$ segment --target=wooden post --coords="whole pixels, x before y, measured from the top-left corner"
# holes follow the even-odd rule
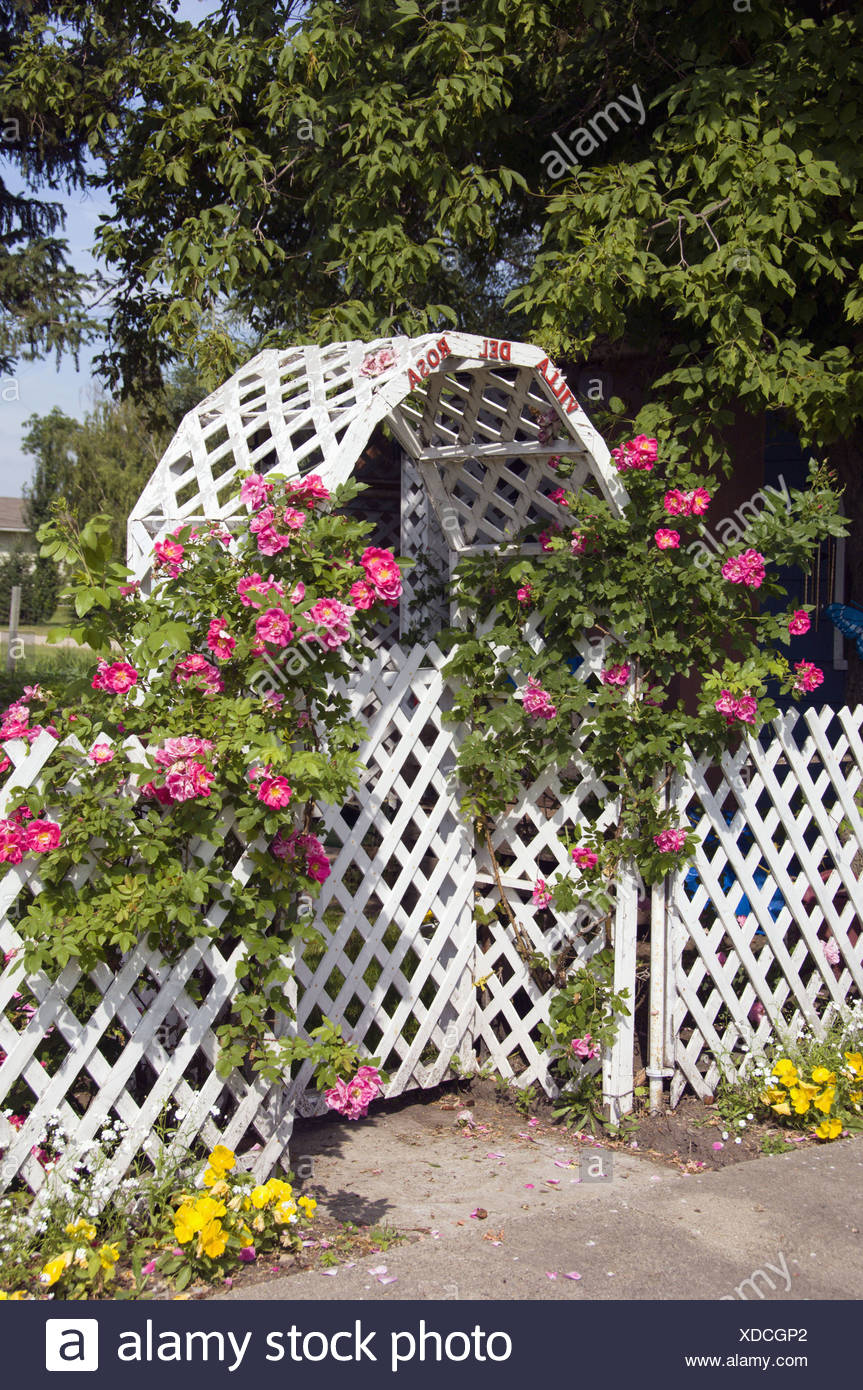
[[[15,671],[15,658],[13,654],[13,647],[18,638],[18,628],[20,617],[21,595],[21,585],[12,586],[11,595],[8,642],[6,665],[8,671]]]

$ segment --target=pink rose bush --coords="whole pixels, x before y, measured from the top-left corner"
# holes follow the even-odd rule
[[[571,1044],[572,1051],[579,1060],[584,1061],[592,1060],[599,1055],[600,1049],[593,1042],[589,1032],[582,1037],[572,1039]]]
[[[532,893],[532,901],[534,905],[543,908],[547,907],[552,899],[552,895],[544,879],[540,877],[537,880]]]
[[[572,849],[571,856],[577,867],[582,870],[591,870],[597,867],[598,861],[598,855],[592,850],[585,847],[577,846]]]
[[[325,1092],[325,1098],[328,1105],[346,1118],[353,1120],[367,1116],[369,1104],[381,1094],[382,1082],[380,1072],[374,1066],[361,1066],[350,1081],[346,1081],[339,1077],[334,1086]]]
[[[790,635],[802,635],[809,631],[811,626],[810,618],[807,612],[802,609],[798,609],[794,613],[788,623],[788,627]]]
[[[627,684],[631,675],[631,667],[629,663],[620,663],[604,669],[600,672],[600,678],[603,684],[621,687]]]
[[[38,856],[41,890],[34,908],[25,903],[18,921],[27,971],[54,967],[59,936],[53,922],[63,920],[62,948],[69,944],[84,971],[129,950],[141,938],[172,962],[223,918],[212,910],[224,906],[230,931],[243,939],[248,971],[243,977],[244,1008],[218,1023],[219,1065],[228,1071],[254,1057],[253,1070],[278,1081],[299,1057],[312,1058],[321,1084],[347,1077],[346,1105],[362,1114],[381,1074],[330,1026],[311,1043],[291,1029],[274,1030],[276,1016],[291,1009],[284,985],[296,930],[315,932],[297,908],[298,894],[315,899],[332,871],[319,831],[322,805],[341,805],[356,784],[363,726],[331,692],[369,652],[369,639],[402,595],[401,571],[393,552],[374,543],[373,526],[342,508],[357,485],[331,491],[319,474],[282,479],[274,472],[238,480],[242,511],[229,522],[186,524],[155,540],[151,584],[140,585],[115,564],[108,519],[88,521],[85,544],[73,524],[49,523],[45,529],[81,559],[70,586],[70,608],[85,613],[86,642],[99,653],[71,708],[50,688],[29,687],[0,717],[0,744],[38,738],[44,729],[65,743],[61,756],[50,756],[33,787],[9,797],[0,827],[0,878]],[[74,866],[90,860],[94,871],[71,891]],[[0,774],[11,766],[10,754],[0,745]],[[245,853],[250,872],[233,873]]]

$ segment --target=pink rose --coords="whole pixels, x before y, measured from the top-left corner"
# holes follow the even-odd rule
[[[523,604],[531,601],[532,593],[532,586],[528,584],[519,588],[516,593],[517,601]]]
[[[290,545],[290,537],[277,533],[272,526],[261,529],[257,539],[257,547],[260,554],[270,557],[278,553]]]
[[[570,502],[568,494],[559,486],[549,494],[549,500],[560,506],[569,506]]]
[[[375,377],[395,365],[395,353],[391,347],[384,347],[375,352],[370,353],[365,356],[360,368],[360,374],[369,377]]]
[[[571,550],[574,555],[584,554],[586,546],[586,536],[582,533],[578,531],[573,531],[570,543]]]
[[[172,673],[172,678],[177,684],[186,683],[201,690],[204,694],[209,695],[220,692],[224,687],[224,683],[216,667],[202,655],[194,654],[177,662]]]
[[[207,797],[211,794],[209,788],[214,779],[214,773],[203,764],[194,760],[181,760],[173,764],[166,777],[165,785],[172,799],[176,802],[182,802],[201,797]]]
[[[688,514],[688,507],[686,494],[678,489],[672,489],[665,494],[664,501],[664,508],[666,512],[672,515],[684,515]]]
[[[611,666],[601,671],[600,676],[602,682],[608,685],[623,686],[627,683],[630,677],[631,669],[629,663],[624,663]]]
[[[816,689],[824,681],[824,672],[809,661],[795,662],[795,670],[797,674],[793,686],[794,691],[801,693],[807,693]]]
[[[284,589],[280,582],[269,579],[264,579],[258,573],[254,573],[237,581],[236,590],[243,605],[257,609],[261,608],[262,604],[249,597],[249,593],[255,593],[262,599],[266,599],[267,594],[274,593],[280,597],[284,597]]]
[[[664,853],[676,853],[683,850],[685,843],[686,831],[682,829],[668,829],[654,836],[654,842],[659,850]]]
[[[693,515],[703,515],[708,509],[711,499],[710,493],[704,487],[699,487],[687,495],[689,513]]]
[[[227,630],[227,620],[223,618],[210,620],[206,641],[208,646],[218,660],[225,660],[229,659],[236,645],[236,641]]]
[[[757,711],[757,702],[753,696],[749,694],[745,694],[737,700],[736,709],[736,717],[743,722],[754,724]]]
[[[91,748],[87,756],[88,760],[96,765],[100,765],[110,763],[113,759],[115,755],[113,748],[108,744],[96,742]]]
[[[164,565],[171,567],[178,565],[182,562],[185,552],[185,547],[178,541],[168,536],[163,540],[155,543],[154,548],[157,567]]]
[[[101,659],[91,683],[92,688],[99,689],[118,694],[124,694],[138,682],[138,673],[130,664],[120,661],[109,664]]]
[[[358,580],[350,587],[350,596],[355,608],[359,610],[366,610],[372,607],[376,599],[375,593],[370,584],[364,580]]]
[[[242,482],[240,493],[240,500],[252,510],[257,511],[265,505],[269,494],[274,490],[274,484],[266,483],[261,475],[253,474]]]
[[[592,869],[596,867],[598,863],[598,857],[595,852],[585,847],[574,847],[572,851],[572,858],[578,867],[582,869]]]
[[[366,578],[379,598],[390,606],[394,606],[402,593],[402,579],[399,567],[392,552],[378,547],[367,547],[360,558],[360,562],[364,569]]]
[[[287,646],[294,634],[294,625],[289,615],[282,608],[269,608],[256,619],[255,628],[256,635],[261,642],[266,642],[282,647]]]
[[[26,850],[41,854],[53,850],[59,846],[61,839],[61,829],[59,825],[51,821],[40,819],[33,819],[24,831],[24,846]]]
[[[757,551],[750,549],[740,555],[729,558],[722,567],[721,574],[731,582],[753,588],[759,588],[765,578],[765,564],[764,557]]]
[[[309,509],[314,506],[316,501],[324,501],[329,499],[330,493],[319,474],[312,474],[305,478],[293,480],[287,483],[285,489],[287,494],[293,496],[295,501]]]
[[[292,795],[292,790],[285,777],[281,776],[265,777],[257,788],[257,798],[271,808],[279,809],[288,805]]]
[[[583,1060],[591,1060],[599,1055],[599,1048],[593,1042],[589,1031],[581,1038],[574,1038],[571,1042],[571,1047],[576,1056]]]
[[[837,941],[831,936],[822,943],[822,949],[825,960],[832,966],[839,965],[841,960],[840,950]]]
[[[557,710],[549,695],[534,677],[528,677],[526,686],[521,696],[525,712],[533,718],[551,719],[556,715]]]
[[[21,827],[13,819],[0,820],[0,863],[8,863],[17,864],[21,862],[25,849],[25,843]]]
[[[798,609],[794,613],[788,623],[788,627],[790,635],[802,635],[809,631],[811,624],[809,615],[804,609]]]
[[[303,601],[306,592],[304,582],[298,581],[289,596],[290,603],[295,606]]]
[[[212,741],[188,735],[166,739],[163,746],[154,753],[154,760],[159,767],[169,767],[180,760],[204,756],[210,753],[214,747]]]
[[[319,634],[315,634],[327,649],[334,650],[350,639],[350,620],[354,612],[335,599],[321,599],[308,610],[307,617],[324,630]]]
[[[544,908],[548,906],[552,899],[552,895],[544,879],[540,877],[537,880],[532,893],[532,901],[534,905]]]
[[[660,549],[679,548],[680,540],[680,536],[679,532],[666,528],[660,528],[655,533],[655,542]]]

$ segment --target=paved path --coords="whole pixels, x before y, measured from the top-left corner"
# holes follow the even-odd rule
[[[361,1125],[327,1124],[303,1135],[293,1150],[295,1165],[304,1147],[314,1147],[314,1184],[324,1208],[344,1219],[424,1231],[414,1243],[364,1258],[329,1275],[315,1271],[239,1287],[216,1297],[289,1300],[498,1299],[562,1299],[791,1298],[809,1300],[860,1298],[863,1287],[863,1137],[688,1175],[633,1155],[580,1146],[556,1129],[532,1128],[515,1116],[504,1137],[458,1126],[456,1115],[430,1116],[410,1107]],[[611,1176],[596,1177],[612,1158]]]

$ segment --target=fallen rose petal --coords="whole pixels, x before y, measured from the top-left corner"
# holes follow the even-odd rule
[[[558,1276],[557,1272],[552,1272],[546,1271],[546,1277],[552,1280],[556,1280]]]
[[[526,1183],[525,1186],[526,1189],[534,1189],[535,1184],[531,1183]]]
[[[382,1275],[387,1273],[387,1265],[381,1265],[373,1268],[369,1268],[367,1272],[372,1275],[377,1276]]]
[[[156,1261],[154,1259],[142,1266],[141,1272],[148,1275],[154,1273],[156,1266]]]
[[[560,1179],[550,1178],[543,1179],[547,1184],[554,1185],[560,1185]]]
[[[714,1141],[711,1148],[715,1151],[718,1151],[724,1149],[724,1143],[721,1141]]]
[[[571,1162],[566,1162],[558,1160],[554,1160],[555,1166],[562,1168],[570,1168],[574,1166]]]
[[[397,1276],[391,1275],[382,1275],[378,1277],[378,1282],[381,1284],[386,1285],[397,1281]]]
[[[539,1120],[536,1118],[529,1118],[528,1123],[529,1127],[534,1127],[539,1125]]]
[[[581,1279],[581,1274],[575,1271],[570,1271],[572,1272],[565,1273],[563,1277],[570,1280],[576,1281]]]
[[[332,1269],[326,1269],[318,1271],[322,1275],[331,1277],[336,1275],[338,1271],[337,1267]]]
[[[503,1160],[505,1156],[499,1153],[489,1151],[486,1156],[495,1159]]]

